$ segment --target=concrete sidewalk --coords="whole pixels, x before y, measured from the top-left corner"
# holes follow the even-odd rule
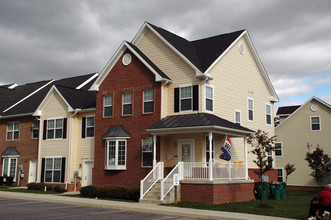
[[[83,198],[63,196],[64,195],[43,194],[23,193],[3,191],[0,191],[0,198],[20,199],[25,200],[32,200],[50,202],[83,206],[99,207],[100,208],[113,209],[129,211],[138,212],[168,215],[187,217],[193,218],[208,219],[218,219],[241,220],[270,220],[281,219],[285,220],[286,218],[271,217],[267,216],[256,215],[236,213],[232,212],[214,211],[194,209],[185,208],[181,208],[166,206],[161,206],[157,205],[136,203],[122,202],[103,200]]]

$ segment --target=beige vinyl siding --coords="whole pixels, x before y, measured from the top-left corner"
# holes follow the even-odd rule
[[[331,155],[331,140],[330,136],[331,132],[331,109],[315,100],[313,100],[304,106],[297,112],[276,128],[277,140],[283,144],[283,157],[277,157],[277,167],[282,168],[289,162],[295,164],[296,171],[289,176],[288,181],[288,185],[317,186],[317,185],[313,178],[309,174],[313,171],[308,167],[308,163],[304,159],[305,155],[308,150],[307,147],[307,143],[313,145],[313,149],[319,144],[323,149],[326,154]],[[311,131],[310,126],[310,116],[320,116],[321,126],[321,131]],[[312,104],[317,104],[320,108],[315,112],[311,111],[310,108]],[[325,184],[330,182],[330,178],[326,178]]]
[[[174,88],[184,85],[196,85],[200,83],[200,80],[196,79],[196,74],[195,70],[191,67],[179,56],[171,49],[164,43],[152,32],[149,29],[138,44],[137,47],[150,59],[172,80],[172,83],[167,84],[164,88],[164,95],[165,99],[163,109],[164,113],[164,117],[169,115],[174,114]]]

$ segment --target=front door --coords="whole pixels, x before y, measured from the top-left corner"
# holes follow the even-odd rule
[[[194,165],[193,163],[195,160],[195,156],[194,141],[192,140],[181,140],[183,141],[179,141],[179,161],[184,162],[184,178],[192,178],[192,173]]]
[[[36,163],[37,165],[36,160],[30,160],[29,168],[29,172],[28,183],[35,182],[36,182],[36,170],[37,168]]]
[[[92,174],[93,162],[89,161],[85,161],[84,164],[83,169],[82,186],[85,186],[92,185]]]

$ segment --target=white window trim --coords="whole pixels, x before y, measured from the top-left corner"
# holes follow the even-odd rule
[[[94,139],[95,137],[95,115],[88,115],[86,116],[85,131],[85,139]],[[89,126],[89,128],[92,127],[94,127],[94,132],[93,137],[88,137],[87,134],[87,127],[88,129],[87,122],[87,118],[91,118],[92,116],[94,119],[94,126]]]
[[[275,157],[283,157],[283,143],[281,142],[275,142],[275,147],[276,147],[276,143],[279,144],[280,144],[281,155],[276,155],[276,148],[275,148],[274,152],[275,150]]]
[[[127,158],[127,140],[126,138],[122,138],[118,137],[120,138],[114,138],[108,139],[105,141],[106,147],[106,158],[105,162],[106,162],[105,166],[105,170],[126,170]],[[118,145],[119,141],[124,141],[125,143],[125,165],[118,165]],[[115,165],[108,165],[109,155],[109,145],[110,141],[115,141]]]
[[[126,91],[128,92],[123,92],[122,95],[122,116],[128,116],[133,115],[133,92],[131,91]],[[131,102],[125,103],[124,102],[124,94],[127,94],[125,93],[130,93],[131,95]],[[131,113],[129,114],[124,114],[124,105],[130,105],[131,103]]]
[[[249,122],[254,122],[254,117],[255,119],[254,114],[254,99],[249,97],[247,99],[247,118]],[[252,102],[253,110],[252,108],[253,116],[253,120],[250,120],[249,117],[249,109],[250,111],[249,106],[249,100],[253,101]]]
[[[114,99],[113,94],[106,94],[108,95],[104,95],[103,98],[103,117],[105,118],[109,118],[113,116],[113,112],[112,110],[112,115],[110,116],[105,116],[105,107],[111,107],[113,110],[113,103]],[[110,105],[106,105],[105,102],[105,97],[107,96],[111,96],[112,98],[112,104]]]
[[[62,169],[62,156],[46,156],[45,158],[45,162],[44,177],[44,182],[47,183],[61,183]],[[54,159],[60,159],[61,163],[60,170],[60,180],[59,182],[55,182],[53,181],[54,175]],[[51,168],[52,174],[52,181],[50,182],[46,182],[46,171],[49,169],[46,169],[47,158],[48,159],[52,159],[52,170]],[[58,169],[55,170],[58,171]]]
[[[144,166],[143,163],[143,153],[146,152],[151,152],[153,157],[153,137],[151,136],[147,137],[142,137],[141,141],[142,145],[142,149],[141,162],[141,166],[145,168],[146,167],[153,167],[153,163],[151,166]],[[151,138],[152,142],[152,147],[151,151],[144,151],[143,148],[143,138]]]
[[[152,88],[148,89],[144,89],[143,92],[143,113],[145,114],[149,114],[154,112],[154,89]],[[144,109],[145,105],[145,102],[153,102],[153,111],[151,112],[145,112],[145,107]],[[145,100],[145,97],[144,92],[149,90],[150,90],[151,90],[153,94],[153,99],[149,100]]]
[[[240,110],[236,109],[234,111],[234,122],[237,123],[236,118],[236,113],[238,112],[240,115],[240,120],[239,124],[242,125],[242,115]]]
[[[272,168],[274,168],[274,164],[275,160],[274,152],[272,149],[271,151],[272,164]],[[268,151],[267,154],[268,159],[270,156]]]
[[[191,84],[187,84],[189,85],[181,85],[179,88],[179,112],[183,113],[192,112],[193,110],[193,85]],[[191,109],[189,110],[181,110],[181,99],[182,101],[181,94],[181,88],[185,88],[183,87],[191,87]],[[186,99],[182,99],[185,100],[190,99],[188,98],[184,98]]]
[[[310,116],[310,131],[313,132],[317,132],[322,130],[321,120],[321,116],[317,115],[313,116]],[[312,125],[312,118],[315,118],[313,117],[318,117],[319,119],[319,130],[313,130],[312,127],[313,123]]]
[[[63,140],[63,136],[64,124],[64,118],[66,117],[58,117],[56,118],[47,118],[46,121],[47,119],[46,134],[46,140]],[[61,138],[57,138],[55,137],[56,135],[56,120],[58,119],[62,119],[62,136]],[[54,138],[48,138],[48,124],[49,120],[54,120]]]
[[[266,102],[265,109],[265,121],[267,126],[272,126],[272,119],[273,121],[272,116],[272,111],[271,104],[267,103]],[[267,114],[268,116],[267,110],[267,106],[271,107],[270,108],[270,124],[267,123]],[[254,115],[253,118],[254,120]]]
[[[13,157],[14,156],[10,157],[2,157],[2,176],[4,176],[3,172],[4,170],[4,160],[7,159],[8,159],[7,175],[7,177],[10,172],[10,167],[11,161],[12,159],[16,159],[15,170],[14,176],[13,178],[13,182],[16,182],[17,168],[18,161],[18,157]]]
[[[19,123],[20,125],[19,121],[12,121],[14,122],[9,122],[7,123],[6,138],[7,141],[15,141],[19,140],[20,135],[19,132],[20,134],[19,129]],[[12,139],[8,139],[8,131],[9,133],[8,129],[8,125],[9,123],[13,123],[13,130],[11,131],[12,135]],[[18,131],[18,138],[16,139],[14,139],[14,135],[15,131]],[[14,124],[17,123],[18,123],[18,130],[15,130],[14,128]]]
[[[34,119],[32,123],[32,131],[31,138],[34,139],[38,139],[39,137],[40,122],[38,119]],[[38,130],[38,137],[37,138],[33,137],[33,132],[34,130]],[[38,121],[38,129],[34,128],[33,125],[34,121]]]
[[[205,111],[208,112],[213,113],[214,111],[214,92],[215,94],[214,86],[212,85],[205,85],[205,97],[204,101]],[[207,109],[207,99],[211,100],[209,99],[211,98],[207,98],[206,93],[207,95],[207,87],[210,87],[212,90],[212,97],[211,102],[212,100],[212,109],[213,109],[212,111],[208,110]],[[193,98],[192,99],[192,105],[193,103]],[[191,95],[193,96],[193,94]]]
[[[275,168],[277,171],[277,181],[278,179],[278,169],[281,170],[282,170],[282,175],[283,173],[282,178],[282,182],[285,182],[285,175],[284,168]]]

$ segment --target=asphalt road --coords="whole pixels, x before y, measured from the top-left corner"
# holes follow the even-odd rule
[[[46,220],[60,219],[63,220],[69,219],[90,220],[108,219],[117,220],[117,219],[124,220],[128,219],[145,220],[188,220],[193,218],[187,218],[171,216],[143,213],[116,210],[72,205],[55,203],[47,202],[43,202],[27,200],[23,200],[7,199],[0,198],[0,220],[22,220],[20,219],[28,220],[41,220],[39,219]]]

